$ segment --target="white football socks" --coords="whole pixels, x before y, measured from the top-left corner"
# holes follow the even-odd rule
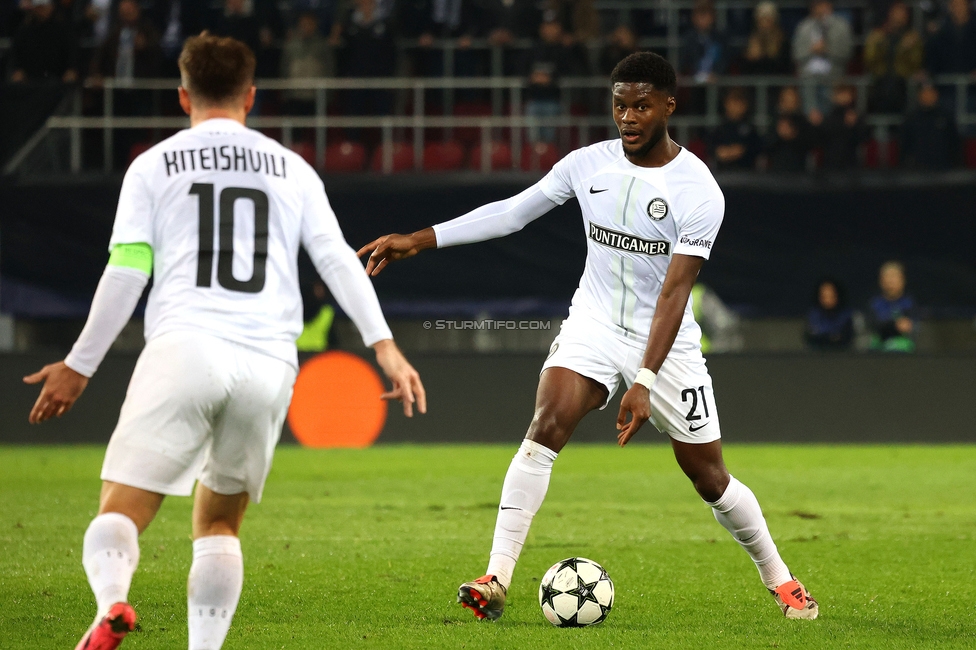
[[[188,608],[189,650],[219,650],[224,642],[241,595],[243,583],[243,558],[238,537],[224,535],[201,537],[193,542],[193,559],[188,580]]]
[[[108,512],[93,519],[85,533],[85,541],[81,554],[81,562],[84,567],[98,606],[98,612],[95,616],[95,621],[101,620],[115,603],[127,603],[129,596],[129,587],[132,583],[132,575],[139,564],[139,530],[131,519],[117,512]]]
[[[755,562],[766,588],[773,589],[791,580],[792,576],[779,554],[768,528],[757,499],[750,489],[732,476],[728,486],[719,500],[708,504],[712,507],[716,520],[729,531]]]
[[[507,589],[511,582],[515,566],[528,533],[533,518],[543,503],[548,487],[553,464],[558,453],[532,441],[524,439],[512,462],[504,481],[487,574],[496,576],[499,582]]]

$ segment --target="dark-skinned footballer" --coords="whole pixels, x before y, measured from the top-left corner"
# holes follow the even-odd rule
[[[578,149],[561,160],[541,181],[510,199],[488,204],[465,215],[409,235],[387,234],[359,250],[360,255],[369,253],[367,272],[376,275],[392,261],[408,258],[425,249],[472,243],[509,235],[575,196],[581,205],[588,252],[584,271],[569,312],[542,368],[532,423],[504,481],[486,576],[459,586],[458,601],[480,618],[497,619],[502,613],[513,572],[532,520],[545,498],[553,463],[583,417],[591,410],[604,408],[622,381],[627,387],[617,419],[618,442],[623,447],[648,420],[669,436],[678,463],[719,521],[754,560],[763,582],[787,618],[816,619],[819,605],[791,574],[778,552],[753,491],[730,475],[723,461],[718,414],[710,378],[700,348],[701,331],[693,317],[690,293],[704,261],[709,258],[724,215],[724,196],[705,163],[670,139],[666,126],[675,108],[676,73],[666,59],[651,53],[635,53],[622,60],[611,73],[612,113],[621,137]]]

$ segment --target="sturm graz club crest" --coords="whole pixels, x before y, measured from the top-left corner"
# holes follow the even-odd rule
[[[662,198],[656,198],[651,200],[647,208],[647,213],[650,218],[655,221],[659,221],[665,218],[669,212],[669,207],[666,201]]]

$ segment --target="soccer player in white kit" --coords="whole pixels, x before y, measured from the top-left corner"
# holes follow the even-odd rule
[[[107,267],[97,289],[86,326],[67,358],[25,379],[29,383],[45,382],[29,418],[34,424],[70,410],[133,311],[151,275],[155,276],[145,316],[146,347],[140,356],[105,457],[99,513],[84,534],[83,563],[98,605],[95,622],[76,647],[80,650],[111,650],[134,628],[136,614],[126,600],[139,557],[138,536],[153,519],[165,495],[190,496],[196,483],[193,517],[193,560],[188,579],[189,650],[217,650],[224,642],[243,587],[243,561],[238,533],[248,502],[259,502],[291,396],[298,368],[295,341],[302,329],[297,257],[302,244],[342,308],[352,319],[394,387],[383,397],[402,400],[406,415],[427,410],[421,379],[395,345],[368,276],[343,237],[318,175],[299,156],[243,124],[254,100],[254,55],[242,42],[204,34],[187,40],[179,61],[182,75],[179,103],[190,116],[191,127],[165,140],[134,160],[123,181]]]
[[[619,62],[611,76],[613,116],[621,137],[576,150],[557,163],[545,178],[513,198],[489,204],[453,220],[407,235],[386,235],[360,249],[359,255],[371,252],[366,272],[379,273],[389,262],[412,256],[425,249],[471,243],[511,234],[575,195],[581,206],[587,240],[587,260],[579,288],[542,369],[533,420],[505,478],[486,576],[459,586],[458,601],[481,618],[500,618],[514,568],[533,518],[545,497],[554,460],[586,412],[605,407],[622,380],[628,388],[622,400],[617,422],[619,445],[624,445],[648,419],[669,436],[678,463],[721,523],[754,560],[763,582],[787,618],[814,619],[819,605],[792,575],[778,553],[754,493],[728,473],[722,457],[718,414],[700,345],[701,332],[692,314],[691,290],[703,264],[710,255],[724,215],[724,196],[705,164],[669,138],[666,124],[675,107],[675,73],[668,61],[653,53],[636,53]]]

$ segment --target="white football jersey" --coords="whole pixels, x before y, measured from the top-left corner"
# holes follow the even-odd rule
[[[294,365],[298,364],[294,342],[302,330],[302,311],[297,262],[299,246],[324,235],[333,240],[343,238],[319,177],[303,159],[273,140],[230,119],[212,119],[171,136],[136,158],[128,169],[123,182],[110,245],[146,242],[154,249],[153,283],[145,316],[146,341],[173,330],[200,331],[253,347]]]
[[[578,149],[559,161],[539,185],[547,197],[560,205],[575,195],[581,207],[587,242],[587,258],[580,284],[572,300],[570,315],[587,316],[636,341],[646,342],[658,299],[672,255],[676,253],[708,258],[722,222],[725,208],[724,196],[706,165],[684,147],[668,165],[657,168],[646,168],[631,164],[624,154],[621,140],[615,139]],[[679,332],[669,355],[678,358],[700,355],[701,331],[693,316],[692,301],[689,297]]]

